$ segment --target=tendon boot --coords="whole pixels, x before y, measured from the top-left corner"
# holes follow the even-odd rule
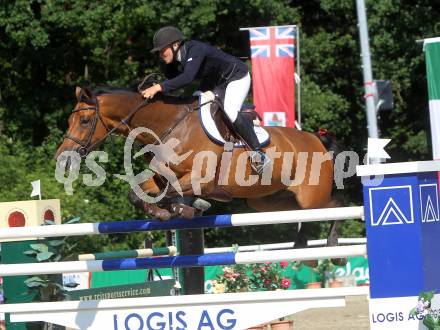
[[[270,165],[271,161],[267,156],[261,149],[261,146],[255,133],[253,126],[244,118],[243,114],[239,113],[236,119],[232,124],[234,129],[252,150],[250,157],[251,163],[251,167],[258,175],[262,174],[265,168]]]

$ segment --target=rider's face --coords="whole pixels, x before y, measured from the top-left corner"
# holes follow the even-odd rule
[[[161,50],[159,54],[161,59],[167,64],[168,64],[172,63],[173,59],[173,53],[171,47],[172,46],[167,46]]]

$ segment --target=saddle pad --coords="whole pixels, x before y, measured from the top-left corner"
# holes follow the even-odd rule
[[[216,125],[214,120],[211,115],[210,108],[212,103],[206,103],[215,100],[215,95],[210,91],[208,91],[199,95],[199,104],[206,104],[202,106],[199,112],[199,117],[203,128],[208,137],[215,143],[220,145],[224,145],[225,141],[221,135]],[[259,126],[254,126],[254,130],[262,147],[263,147],[269,144],[270,135],[263,127]],[[238,143],[234,144],[234,147],[244,147],[244,145],[241,141]]]

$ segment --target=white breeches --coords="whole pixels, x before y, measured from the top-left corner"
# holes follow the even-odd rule
[[[224,103],[224,110],[231,121],[233,123],[236,119],[244,101],[248,94],[250,86],[251,79],[249,73],[246,76],[238,80],[233,81],[228,84],[226,88]]]

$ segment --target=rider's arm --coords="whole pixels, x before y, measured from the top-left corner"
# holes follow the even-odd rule
[[[192,51],[185,60],[184,69],[182,73],[175,77],[175,78],[163,81],[161,84],[162,89],[165,93],[173,90],[181,88],[189,84],[194,81],[196,77],[202,63],[205,57],[203,51],[201,52]]]

